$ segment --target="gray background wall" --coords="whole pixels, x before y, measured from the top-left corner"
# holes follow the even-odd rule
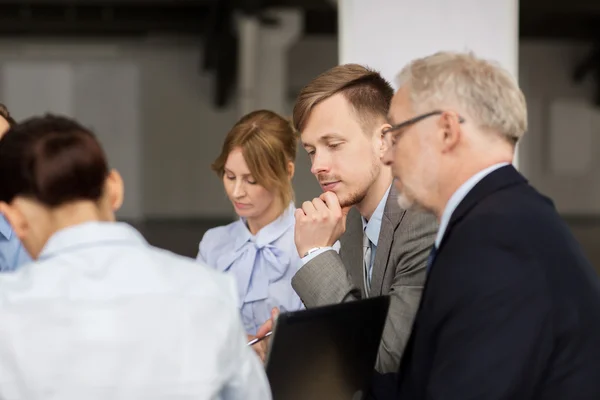
[[[209,166],[218,153],[225,134],[239,116],[235,102],[225,109],[217,110],[211,103],[213,78],[200,70],[201,49],[196,40],[159,37],[141,40],[108,39],[96,40],[20,40],[0,41],[0,99],[8,104],[17,118],[48,111],[70,114],[94,128],[102,140],[112,164],[122,172],[126,183],[126,201],[118,217],[133,221],[146,228],[150,239],[191,256],[205,228],[233,218],[233,212],[223,193],[221,183],[211,172]],[[600,167],[599,156],[600,112],[591,103],[594,86],[588,82],[577,86],[571,79],[575,64],[589,52],[590,45],[584,43],[537,41],[522,41],[520,45],[520,81],[529,103],[530,129],[520,149],[520,167],[533,184],[554,199],[558,208],[571,222],[576,233],[590,254],[594,254],[600,216]],[[337,63],[337,40],[333,37],[308,36],[298,41],[290,50],[288,56],[288,83],[289,101],[276,111],[289,115],[295,93],[314,76]],[[298,155],[297,173],[294,181],[298,201],[310,198],[318,192],[318,187],[309,172],[308,160],[302,149]]]

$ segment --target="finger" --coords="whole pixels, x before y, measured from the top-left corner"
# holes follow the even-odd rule
[[[266,354],[266,350],[262,342],[260,342],[252,346],[253,351],[255,352],[261,361],[262,362],[264,363],[265,362]]]
[[[340,206],[338,197],[332,192],[326,192],[321,195],[321,196],[327,207],[330,211],[336,215],[342,215],[342,211]]]
[[[304,201],[302,205],[302,208],[304,212],[307,216],[310,216],[316,213],[316,210],[312,202],[308,201]]]
[[[273,319],[269,319],[259,327],[258,331],[257,329],[256,337],[261,338],[265,336],[268,332],[272,330],[273,324]]]
[[[302,218],[306,217],[306,215],[303,209],[301,208],[299,208],[295,210],[294,215],[296,221],[302,220]]]
[[[273,322],[276,321],[278,316],[279,316],[280,312],[279,308],[278,307],[274,307],[271,311],[271,318]]]
[[[312,203],[316,211],[323,214],[329,214],[330,210],[329,210],[324,202],[320,198],[316,198],[312,200]]]
[[[258,349],[257,347],[256,351],[263,364],[265,363],[267,352],[268,347],[266,345],[264,342],[264,341],[257,344]]]

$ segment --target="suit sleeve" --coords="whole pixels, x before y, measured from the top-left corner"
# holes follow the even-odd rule
[[[323,252],[306,263],[295,275],[292,280],[292,286],[307,308],[339,303],[345,301],[357,300],[361,298],[361,293],[359,289],[353,285],[352,281],[339,255],[335,250],[331,249]]]
[[[542,266],[538,265],[527,248],[510,241],[516,232],[497,232],[484,231],[472,229],[470,233],[461,234],[461,245],[447,245],[448,251],[442,249],[439,262],[434,264],[433,268],[448,268],[444,275],[444,282],[451,294],[448,298],[448,317],[440,323],[438,340],[431,345],[436,347],[428,388],[427,399],[486,399],[490,400],[532,398],[542,367],[550,355],[552,344],[548,342],[546,333],[552,330],[550,319],[550,301]],[[484,226],[503,226],[489,223]],[[493,235],[493,239],[485,240]]]
[[[405,347],[411,332],[413,324],[419,305],[426,277],[427,261],[437,233],[438,226],[434,216],[430,214],[410,212],[406,214],[399,229],[406,231],[401,234],[396,234],[393,245],[395,250],[399,249],[400,254],[390,292],[390,307],[387,320],[382,337],[380,350],[376,364],[376,370],[383,373],[397,371]]]
[[[416,314],[425,279],[427,259],[437,231],[437,225],[433,216],[428,214],[411,212],[406,214],[399,228],[403,230],[395,235],[392,251],[400,253],[395,270],[395,274],[390,293],[390,306],[376,365],[378,372],[396,372]],[[339,255],[334,251],[326,251],[305,264],[293,278],[292,285],[307,307],[313,307],[360,299],[361,291],[353,283]]]

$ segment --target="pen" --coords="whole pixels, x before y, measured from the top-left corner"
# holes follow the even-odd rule
[[[256,338],[248,342],[247,345],[251,346],[268,337],[272,334],[272,331],[268,331],[264,336],[260,338]]]

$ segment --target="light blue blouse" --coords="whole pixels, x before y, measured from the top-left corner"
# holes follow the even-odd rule
[[[255,235],[251,234],[243,218],[227,225],[214,228],[207,231],[199,244],[198,260],[216,269],[233,275],[237,283],[239,306],[246,332],[254,335],[259,327],[270,318],[270,312],[273,307],[279,307],[282,312],[301,309],[303,305],[300,299],[291,286],[291,281],[300,266],[300,261],[294,242],[295,207],[292,202],[284,213],[277,219],[263,228]]]
[[[7,220],[0,214],[0,272],[12,271],[24,264],[31,262],[31,258],[24,248],[16,235],[12,230]]]

